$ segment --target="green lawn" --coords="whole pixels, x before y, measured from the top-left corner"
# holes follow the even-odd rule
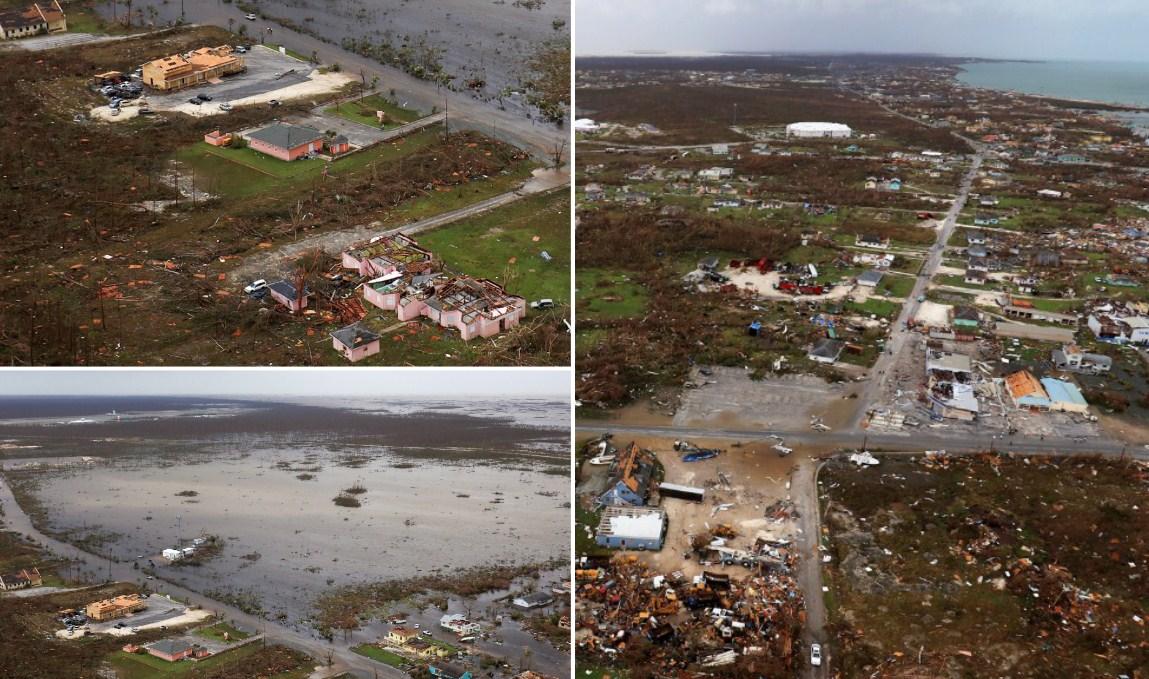
[[[881,294],[892,297],[897,297],[904,298],[909,296],[912,292],[916,281],[915,277],[886,274],[877,288]]]
[[[418,119],[423,116],[418,111],[402,107],[380,95],[375,94],[355,101],[346,102],[327,108],[326,112],[334,114],[351,121],[377,127],[376,111],[381,110],[387,115],[385,127],[392,127],[395,123],[404,124]]]
[[[221,622],[207,627],[198,629],[194,632],[198,636],[223,642],[225,633],[228,634],[230,642],[237,642],[249,638],[253,634],[242,631],[230,624],[225,622]]]
[[[893,320],[901,310],[901,305],[897,303],[884,300],[873,299],[871,298],[860,304],[849,302],[845,305],[848,310],[867,315],[874,315]]]
[[[595,269],[578,269],[578,317],[590,320],[599,320],[615,318],[632,318],[641,315],[647,303],[647,293],[641,285],[631,280],[626,273]]]
[[[249,148],[221,148],[198,142],[174,154],[174,159],[183,163],[184,171],[194,173],[196,186],[201,190],[228,198],[243,198],[283,189],[288,189],[319,177],[327,165],[329,174],[337,178],[340,173],[353,172],[368,167],[372,162],[397,160],[436,142],[440,135],[440,126],[435,126],[405,137],[399,142],[385,143],[338,159],[329,163],[322,160],[301,160],[286,162],[257,152]]]
[[[527,198],[470,219],[438,228],[416,236],[419,243],[436,253],[450,269],[477,277],[488,278],[504,285],[510,293],[532,300],[551,298],[558,304],[569,304],[571,263],[569,195],[562,191]],[[553,258],[545,262],[540,253],[544,250]]]
[[[117,679],[152,679],[183,676],[197,669],[206,670],[222,666],[241,666],[244,659],[255,654],[261,647],[259,643],[253,643],[248,645],[207,658],[198,662],[184,661],[173,663],[145,654],[129,654],[122,651],[118,651],[107,657],[107,662],[116,671]],[[267,679],[295,679],[308,676],[311,672],[309,666],[276,675]]]
[[[372,644],[363,644],[352,648],[353,652],[397,668],[399,668],[412,662],[390,651],[381,648]]]

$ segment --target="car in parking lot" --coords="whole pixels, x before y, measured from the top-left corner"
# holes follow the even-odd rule
[[[810,661],[812,666],[819,667],[822,663],[822,650],[820,644],[815,643],[811,645],[810,652]]]

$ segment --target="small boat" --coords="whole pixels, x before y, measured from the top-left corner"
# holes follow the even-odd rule
[[[707,460],[718,456],[719,452],[718,450],[710,449],[699,449],[694,452],[688,453],[682,457],[682,462],[693,462]]]
[[[468,643],[472,642],[476,640],[476,636],[464,636],[466,637],[462,637],[457,640],[463,643]]]
[[[589,464],[594,465],[608,465],[614,462],[615,458],[616,457],[612,454],[608,455],[599,455],[594,457],[589,460]]]

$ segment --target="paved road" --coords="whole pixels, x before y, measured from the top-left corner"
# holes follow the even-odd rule
[[[399,670],[351,652],[347,645],[339,642],[330,643],[303,633],[251,615],[175,584],[160,580],[145,582],[140,571],[133,570],[130,563],[113,562],[86,552],[70,544],[52,538],[38,531],[27,514],[20,507],[5,480],[0,475],[0,505],[4,509],[3,522],[7,529],[26,535],[58,555],[74,561],[78,570],[85,570],[105,577],[109,580],[135,583],[141,586],[145,585],[212,611],[250,629],[258,630],[274,642],[290,647],[308,654],[323,664],[330,653],[334,664],[313,675],[312,679],[335,676],[343,672],[351,672],[359,677],[382,677],[386,679],[407,679],[408,675]]]
[[[959,192],[948,211],[925,263],[917,276],[914,287],[891,329],[890,336],[886,343],[886,352],[882,353],[870,371],[871,379],[866,382],[857,400],[858,408],[851,425],[858,428],[866,415],[866,410],[872,405],[881,401],[882,390],[887,380],[892,379],[893,372],[892,367],[897,364],[901,352],[909,350],[911,331],[907,329],[907,324],[915,315],[920,305],[918,299],[926,293],[930,281],[942,264],[945,248],[957,225],[957,219],[964,207],[985,154],[984,148],[979,146],[970,167],[963,179]]]
[[[291,270],[296,259],[305,252],[319,248],[331,254],[342,252],[356,245],[364,243],[376,236],[394,235],[400,233],[412,235],[490,211],[533,195],[567,189],[570,175],[564,170],[539,170],[522,187],[464,207],[388,230],[381,231],[369,224],[359,225],[348,229],[316,235],[281,247],[273,251],[259,252],[245,258],[240,266],[232,271],[231,276],[235,281],[245,281],[257,278],[268,278]]]
[[[803,631],[803,640],[807,650],[813,642],[822,644],[825,657],[822,668],[816,668],[805,662],[805,676],[809,679],[815,679],[824,676],[830,664],[830,653],[825,632],[827,616],[822,589],[820,539],[820,511],[816,475],[820,465],[818,460],[804,459],[797,463],[791,478],[791,496],[794,502],[802,532],[796,537],[799,559],[796,578],[805,595],[805,604],[807,615],[806,625]]]
[[[809,430],[760,429],[754,430],[696,427],[611,425],[597,422],[576,424],[577,431],[594,434],[609,433],[679,439],[718,438],[742,441],[769,441],[780,435],[788,443],[827,449],[865,449],[893,454],[921,454],[923,450],[942,449],[955,454],[981,453],[987,451],[1045,455],[1060,457],[1091,455],[1115,458],[1121,456],[1149,461],[1149,449],[1143,446],[1102,438],[1080,439],[1052,438],[1032,438],[1021,435],[1007,436],[993,434],[975,435],[934,430],[927,427],[912,432],[892,433],[871,433],[855,430],[843,430],[820,433]]]

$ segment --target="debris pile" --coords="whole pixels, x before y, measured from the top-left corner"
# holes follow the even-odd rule
[[[619,662],[627,667],[647,667],[660,675],[681,677],[710,676],[779,676],[792,670],[797,659],[795,647],[805,620],[804,600],[796,582],[788,574],[773,570],[740,578],[708,571],[689,579],[680,572],[661,575],[633,557],[617,557],[604,567],[577,570],[578,594],[576,640],[580,657]]]

